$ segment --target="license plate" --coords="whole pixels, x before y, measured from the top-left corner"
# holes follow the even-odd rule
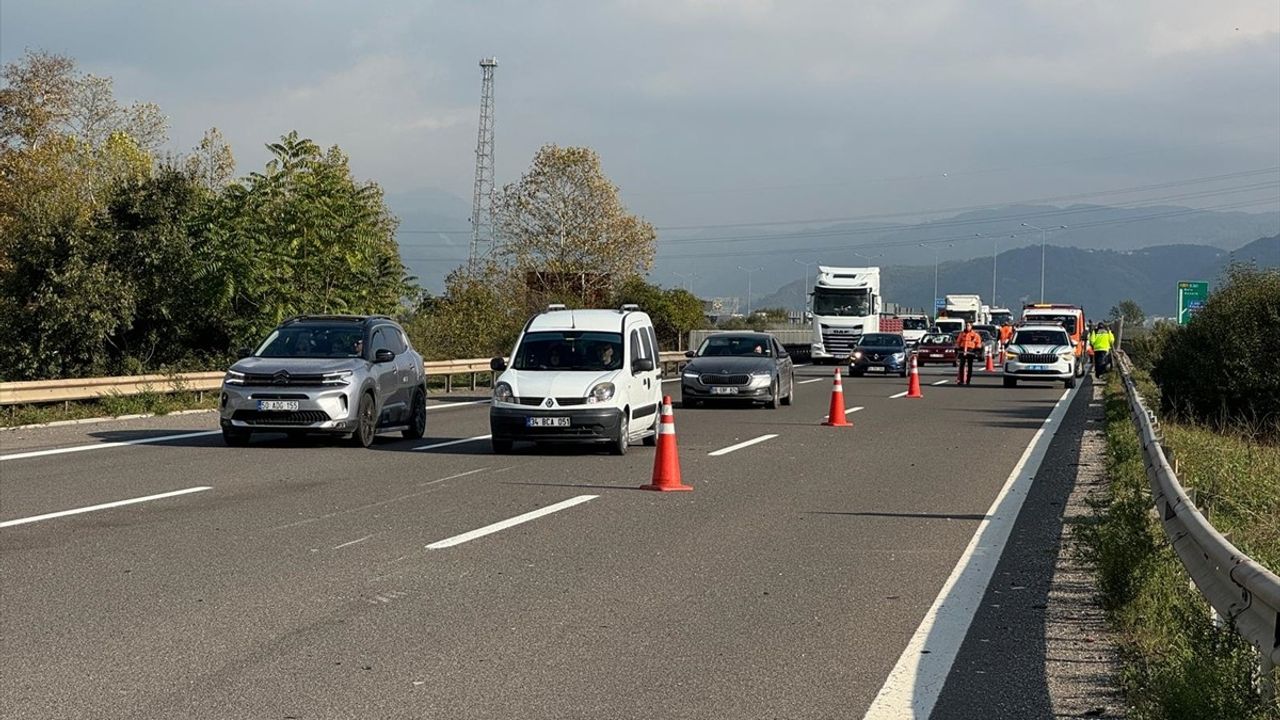
[[[1049,366],[1041,364],[1033,364],[1028,366],[1028,369],[1035,371],[1043,371],[1050,370]]]
[[[944,353],[929,353],[928,356],[934,358],[940,358],[944,357]]]
[[[872,366],[868,368],[869,371],[878,372],[886,372],[888,367],[880,366]]]
[[[526,421],[527,427],[570,427],[572,420],[568,417],[529,417]]]
[[[261,400],[257,402],[257,409],[260,411],[296,411],[299,407],[298,401],[268,400]]]
[[[723,395],[733,395],[738,393],[738,388],[734,387],[712,387],[710,389],[712,394]]]

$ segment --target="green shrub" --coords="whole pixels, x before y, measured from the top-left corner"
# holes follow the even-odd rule
[[[1280,335],[1280,272],[1235,264],[1228,270],[1225,282],[1186,326],[1173,330],[1161,339],[1151,375],[1160,388],[1162,410],[1167,415],[1205,423],[1218,429],[1242,429],[1257,437],[1280,438],[1280,353],[1276,352]]]

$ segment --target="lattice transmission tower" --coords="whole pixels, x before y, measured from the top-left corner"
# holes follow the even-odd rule
[[[497,58],[482,58],[479,64],[482,70],[482,93],[477,144],[472,217],[472,235],[469,257],[469,267],[473,270],[493,252],[495,241],[493,233],[494,157],[494,72],[498,64]]]

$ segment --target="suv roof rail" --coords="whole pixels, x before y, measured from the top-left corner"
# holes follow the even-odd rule
[[[390,316],[380,314],[364,315],[334,314],[306,314],[290,317],[282,322],[283,325],[306,321],[329,321],[361,323],[371,320],[393,320]]]

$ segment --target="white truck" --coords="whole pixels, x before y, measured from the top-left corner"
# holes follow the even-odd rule
[[[853,345],[866,333],[878,332],[880,328],[880,267],[840,267],[818,266],[818,274],[812,294],[812,327],[811,358],[817,364],[848,361]]]
[[[994,307],[990,309],[990,322],[997,326],[1001,326],[1007,323],[1011,325],[1014,321],[1014,317],[1012,313],[1008,308],[998,307]]]
[[[948,318],[955,318],[977,324],[987,323],[989,319],[984,311],[984,307],[979,295],[973,294],[945,295],[945,307],[943,315]]]
[[[902,332],[905,342],[909,345],[915,345],[926,335],[930,327],[930,320],[927,315],[919,314],[901,314],[898,316],[902,321]]]

